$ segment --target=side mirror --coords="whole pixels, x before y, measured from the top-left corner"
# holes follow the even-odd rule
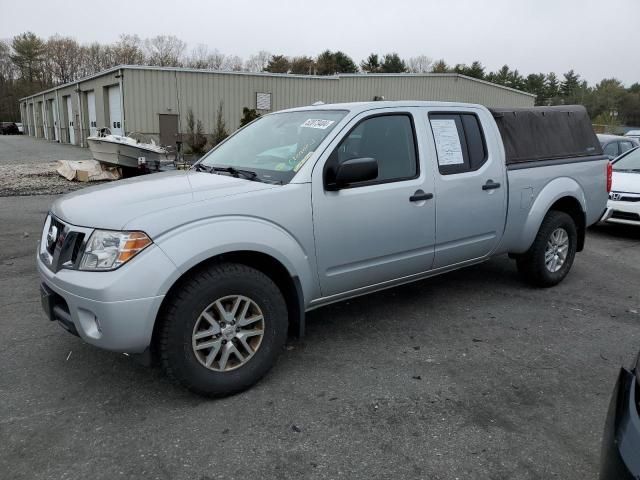
[[[375,158],[365,157],[363,158],[355,158],[346,160],[337,166],[334,179],[327,179],[326,186],[326,190],[337,190],[351,184],[365,181],[374,180],[378,175],[378,163]]]

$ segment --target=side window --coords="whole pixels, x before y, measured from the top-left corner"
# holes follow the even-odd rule
[[[487,151],[485,139],[478,117],[474,114],[468,113],[451,114],[447,113],[433,113],[428,116],[434,137],[438,158],[438,166],[440,173],[444,175],[460,173],[478,170],[487,161]]]
[[[361,121],[342,141],[332,154],[325,169],[334,169],[341,163],[348,159],[369,157],[377,159],[378,164],[378,178],[365,184],[387,182],[415,178],[418,174],[417,155],[412,118],[407,114],[391,114],[372,117]]]
[[[611,142],[604,146],[603,153],[606,155],[610,157],[617,157],[618,155],[618,146],[617,142]]]
[[[620,150],[620,154],[621,154],[633,148],[635,146],[629,141],[620,141],[619,144]]]

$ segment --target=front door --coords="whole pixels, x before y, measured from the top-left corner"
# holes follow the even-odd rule
[[[364,114],[353,120],[347,134],[335,140],[315,167],[312,176],[312,204],[318,273],[322,293],[325,297],[375,285],[427,271],[432,267],[435,236],[435,205],[430,197],[433,191],[433,175],[424,168],[425,160],[419,157],[423,145],[415,139],[422,138],[426,129],[419,125],[412,110],[381,109],[374,115]],[[346,159],[372,157],[378,161],[378,178],[335,191],[326,190],[324,183],[326,168],[333,168]]]
[[[159,137],[160,145],[167,146],[175,146],[178,135],[178,115],[174,114],[159,114]]]
[[[437,157],[435,172],[435,194],[437,203],[436,224],[436,239],[434,269],[488,256],[496,247],[504,231],[506,212],[506,171],[503,159],[495,150],[489,149],[482,127],[481,118],[486,122],[493,121],[483,109],[456,112],[431,112],[424,120],[430,129]]]

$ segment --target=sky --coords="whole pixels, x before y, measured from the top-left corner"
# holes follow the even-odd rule
[[[592,85],[604,78],[615,77],[627,85],[640,81],[640,62],[637,58],[637,48],[640,44],[640,1],[632,0],[320,0],[315,2],[298,0],[183,0],[170,2],[165,0],[133,0],[109,4],[91,1],[59,0],[0,0],[0,38],[8,38],[28,30],[45,37],[55,34],[75,37],[80,42],[113,42],[121,33],[136,34],[143,38],[163,34],[172,34],[187,42],[190,48],[200,44],[245,58],[261,49],[276,54],[314,56],[326,49],[345,51],[358,63],[370,53],[396,52],[405,58],[423,54],[435,60],[442,58],[449,64],[466,63],[479,60],[490,70],[495,70],[506,64],[524,74],[554,71],[560,75],[572,68]]]

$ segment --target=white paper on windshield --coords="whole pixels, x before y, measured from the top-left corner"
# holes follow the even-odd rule
[[[439,165],[450,165],[463,164],[464,160],[459,136],[455,120],[449,119],[442,119],[438,120],[432,119],[431,124],[436,144]]]
[[[319,119],[308,119],[300,126],[303,127],[308,128],[323,129],[323,130],[327,128],[335,122],[331,120]]]

